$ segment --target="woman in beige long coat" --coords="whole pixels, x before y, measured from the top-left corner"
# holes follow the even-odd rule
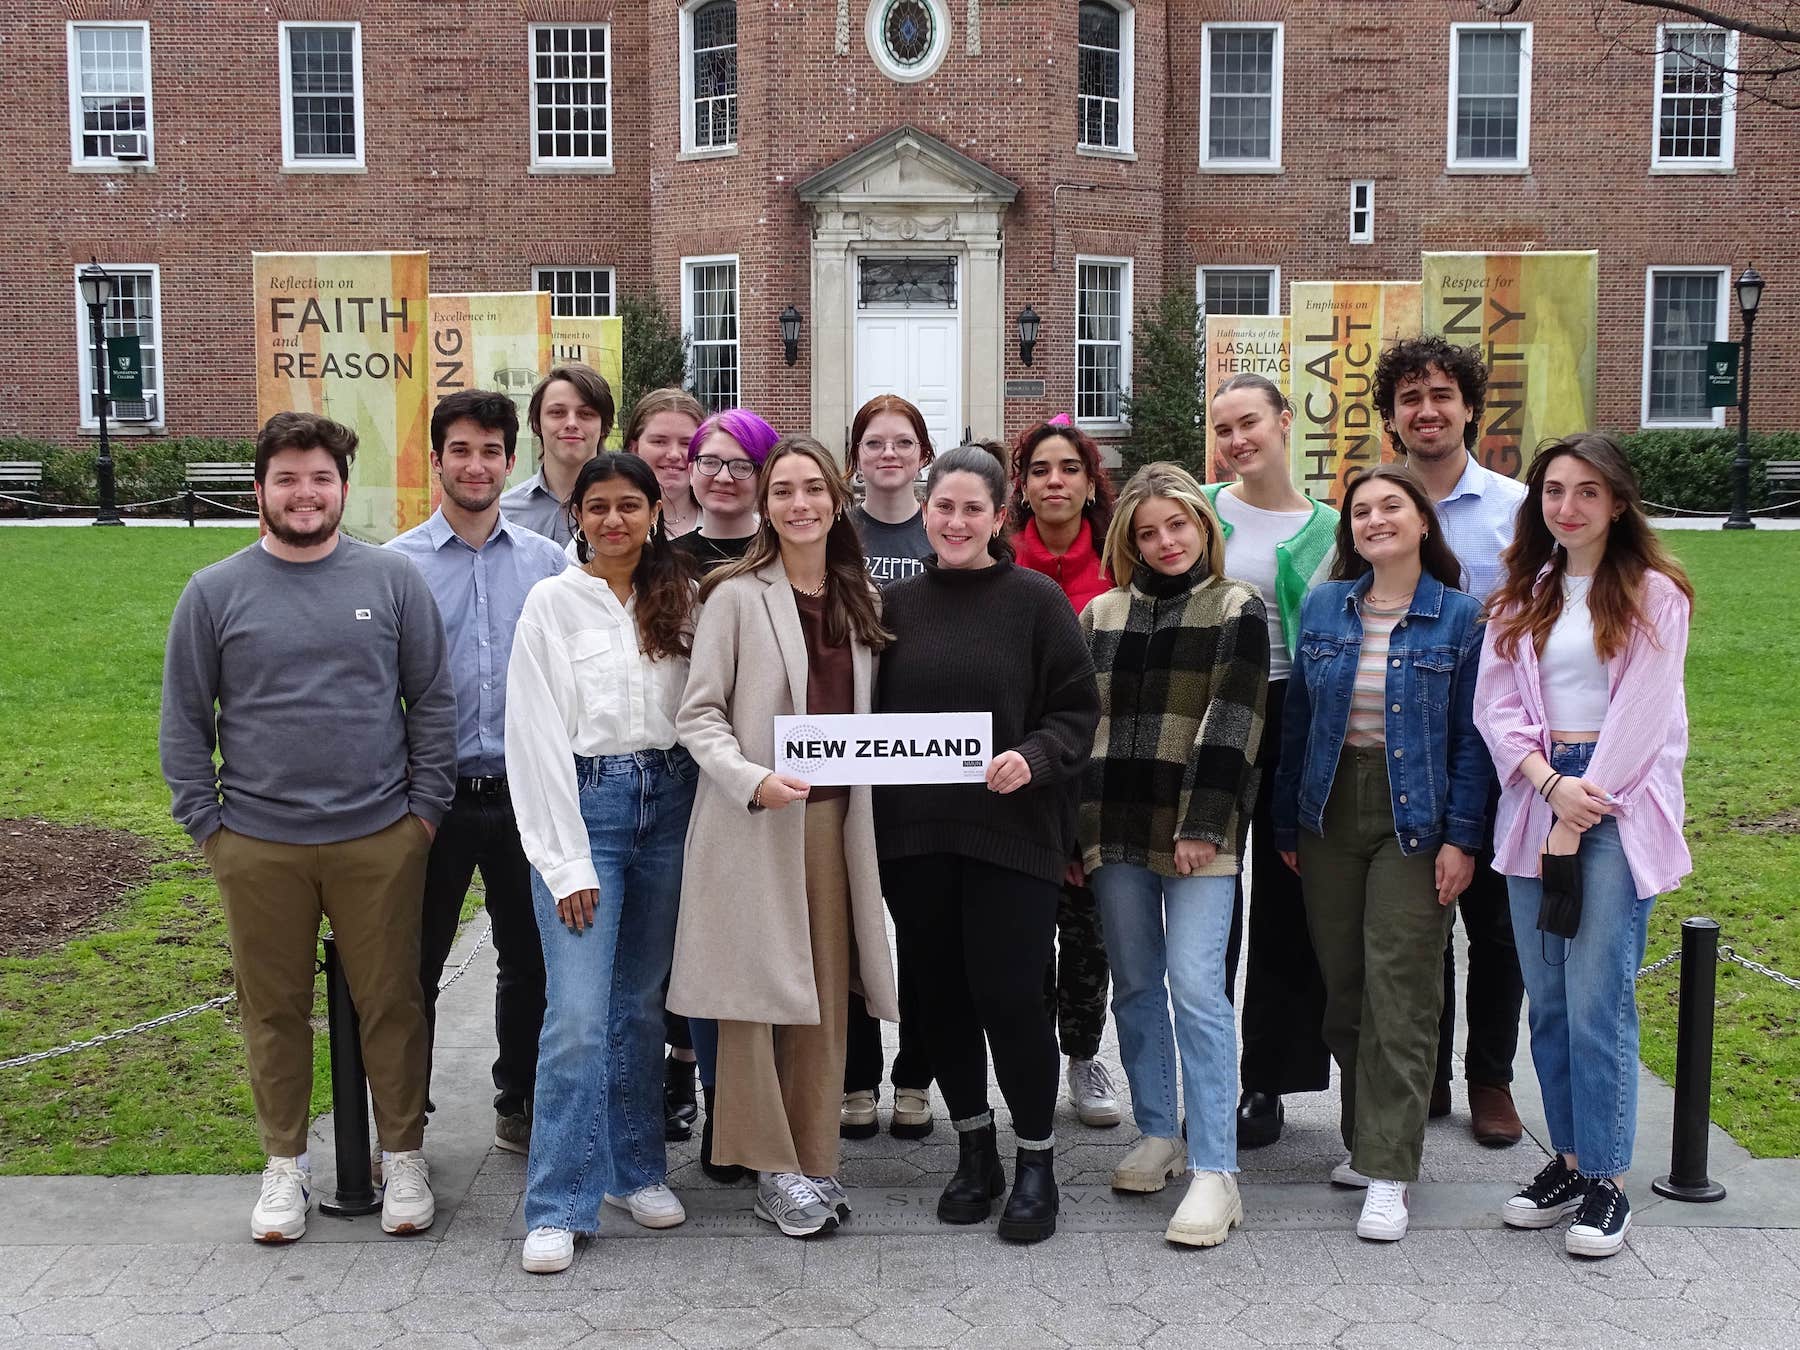
[[[819,787],[773,771],[776,715],[869,713],[877,653],[889,642],[849,514],[850,499],[829,452],[809,437],[791,436],[777,444],[763,466],[758,489],[760,526],[745,558],[707,579],[686,692],[677,721],[678,736],[702,769],[688,836],[669,1008],[676,1013],[720,1022],[712,1162],[755,1169],[760,1175],[754,1213],[793,1237],[809,1236],[849,1218],[849,1201],[836,1178],[848,995],[855,988],[878,1018],[897,1021],[897,1003],[878,872],[869,788]]]

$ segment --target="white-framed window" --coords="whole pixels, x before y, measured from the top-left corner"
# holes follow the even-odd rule
[[[1281,165],[1282,82],[1284,28],[1281,23],[1207,23],[1202,26],[1200,168],[1221,171],[1280,171]]]
[[[1131,371],[1130,329],[1132,310],[1132,261],[1128,258],[1076,257],[1076,421],[1089,424],[1116,425],[1124,423],[1123,395],[1128,391]]]
[[[1280,268],[1272,266],[1203,266],[1196,269],[1196,295],[1202,321],[1208,315],[1275,315],[1280,313]]]
[[[103,313],[103,326],[108,341],[125,335],[139,338],[142,362],[143,398],[113,402],[108,413],[109,422],[161,425],[164,421],[160,305],[160,270],[157,264],[106,263],[101,264],[113,280],[114,291]],[[80,266],[71,270],[71,285],[76,314],[76,345],[79,391],[79,426],[84,429],[98,429],[98,418],[95,404],[94,363],[96,354],[90,314],[79,289]]]
[[[726,153],[736,151],[738,135],[738,71],[737,6],[734,0],[689,0],[680,11],[680,47],[683,153]]]
[[[712,412],[740,404],[738,255],[682,258],[682,327],[690,342],[689,365],[693,393]]]
[[[1529,163],[1532,24],[1451,24],[1448,109],[1447,166],[1454,170],[1524,172]]]
[[[612,167],[611,72],[610,24],[533,24],[530,28],[531,60],[531,163],[533,167],[606,168]]]
[[[1078,150],[1125,153],[1133,152],[1134,7],[1120,0],[1082,0],[1078,9]]]
[[[1658,29],[1654,138],[1652,168],[1665,172],[1720,170],[1733,168],[1735,135],[1737,32],[1714,27],[1695,25],[1664,25]]]
[[[616,270],[611,267],[571,267],[539,266],[533,268],[532,289],[550,293],[552,300],[552,313],[559,317],[609,317],[617,314]]]
[[[69,22],[67,28],[69,106],[72,168],[116,168],[126,163],[153,164],[153,119],[148,22],[134,21]]]
[[[1728,267],[1651,267],[1647,269],[1643,378],[1642,424],[1646,426],[1722,426],[1725,409],[1706,406],[1706,344],[1727,338],[1732,289]]]
[[[283,169],[330,172],[364,168],[364,125],[360,22],[283,21],[279,26],[280,36]]]
[[[1374,238],[1374,180],[1355,180],[1350,183],[1349,226],[1348,242],[1355,244],[1372,243]]]

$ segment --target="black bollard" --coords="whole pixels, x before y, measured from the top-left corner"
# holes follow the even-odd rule
[[[1676,1200],[1702,1203],[1723,1200],[1727,1190],[1708,1177],[1709,1116],[1719,924],[1705,917],[1691,917],[1683,922],[1674,1113],[1670,1173],[1651,1182],[1654,1193]]]
[[[329,1047],[334,1107],[333,1113],[336,1154],[336,1192],[331,1198],[320,1198],[320,1212],[337,1217],[364,1215],[380,1210],[382,1201],[373,1188],[370,1160],[370,1143],[366,1105],[366,1078],[360,1042],[360,1024],[336,948],[334,935],[328,931],[322,940],[327,987]]]

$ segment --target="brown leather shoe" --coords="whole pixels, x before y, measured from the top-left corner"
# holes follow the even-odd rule
[[[1471,1130],[1478,1143],[1491,1148],[1509,1147],[1518,1143],[1522,1136],[1522,1125],[1513,1103],[1509,1086],[1471,1082],[1467,1085],[1471,1112]]]

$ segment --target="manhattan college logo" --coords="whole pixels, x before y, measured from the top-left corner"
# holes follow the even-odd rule
[[[792,753],[797,747],[811,743],[812,748],[823,749],[824,733],[818,727],[808,724],[802,724],[789,728],[786,738],[788,744],[791,764],[794,770],[803,775],[815,773],[824,766],[824,756],[797,757]]]
[[[1726,361],[1715,362],[1715,372],[1718,378],[1723,378],[1728,374],[1730,362]]]

